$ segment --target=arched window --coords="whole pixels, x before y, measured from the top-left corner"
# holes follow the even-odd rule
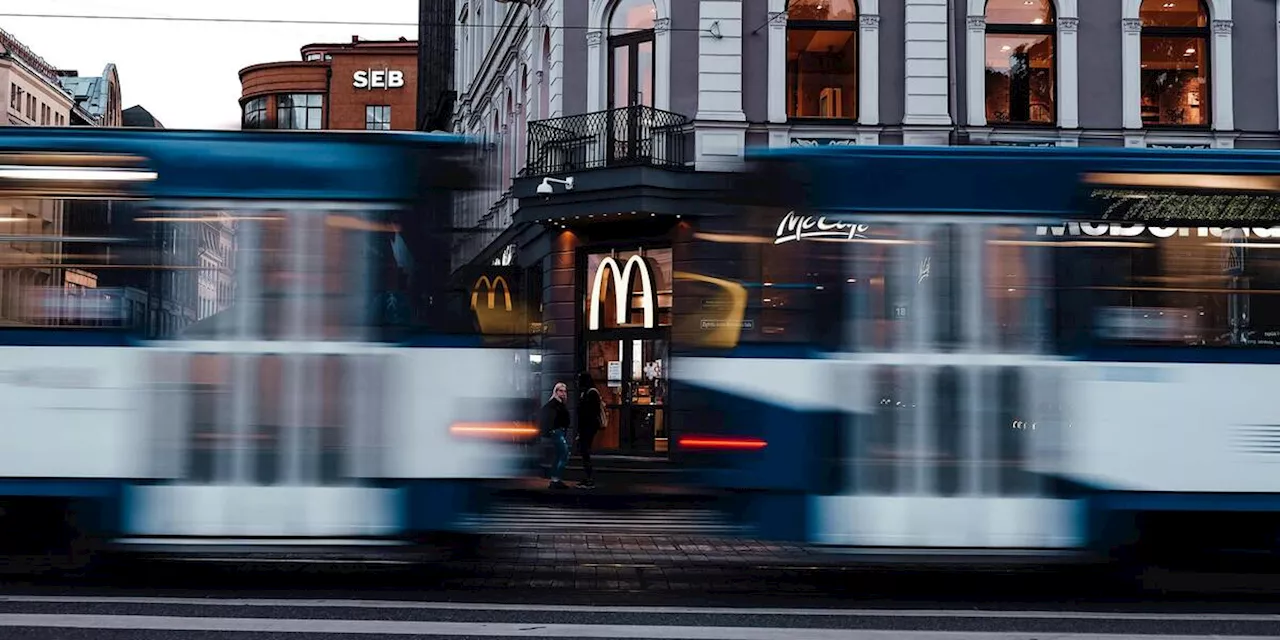
[[[1140,7],[1141,31],[1141,116],[1143,125],[1208,126],[1210,122],[1209,101],[1209,14],[1202,0],[1144,0]]]
[[[541,57],[542,55],[542,62],[541,66],[542,76],[540,84],[539,107],[538,119],[544,119],[550,118],[550,101],[551,93],[550,89],[551,67],[551,41],[550,28],[544,30]]]
[[[607,108],[611,109],[636,105],[653,106],[655,75],[654,55],[656,10],[653,0],[621,0],[615,5],[609,21],[608,42],[609,87]]]
[[[985,104],[986,120],[991,123],[1054,124],[1056,120],[1056,92],[1055,17],[1052,0],[988,0],[986,7],[985,66]]]
[[[854,0],[791,0],[787,12],[786,46],[787,52],[787,114],[789,118],[856,119],[857,95],[858,36],[857,8]]]

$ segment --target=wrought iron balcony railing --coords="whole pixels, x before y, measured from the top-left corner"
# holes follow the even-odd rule
[[[530,122],[528,126],[528,164],[523,173],[527,176],[543,176],[585,169],[620,166],[651,166],[677,169],[686,167],[688,127],[691,121],[684,115],[637,105],[603,111]]]

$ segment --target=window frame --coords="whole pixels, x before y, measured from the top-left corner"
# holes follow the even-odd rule
[[[365,130],[370,131],[388,131],[392,130],[392,116],[391,105],[366,105],[365,116]],[[375,117],[376,110],[385,110],[385,127],[376,127],[370,125],[380,124]]]
[[[793,109],[790,73],[784,71],[785,77],[783,89],[785,107],[786,123],[822,123],[840,125],[857,124],[862,109],[861,92],[861,82],[862,34],[860,28],[860,21],[862,14],[860,3],[856,0],[852,0],[854,11],[853,20],[800,20],[791,18],[789,7],[786,12],[787,16],[783,46],[784,66],[789,66],[790,38],[793,31],[826,31],[851,33],[855,40],[854,53],[852,63],[853,68],[851,90],[853,97],[853,114],[838,118],[826,118],[818,116],[793,116]]]
[[[267,119],[269,101],[265,95],[248,99],[242,106],[241,121],[241,128],[258,130],[271,128],[271,124]],[[261,114],[256,126],[249,126],[249,113]],[[257,108],[259,103],[261,108]]]
[[[1157,123],[1151,124],[1141,123],[1142,128],[1149,130],[1203,131],[1212,129],[1215,116],[1213,108],[1214,85],[1212,39],[1212,14],[1210,8],[1205,0],[1196,0],[1198,5],[1198,15],[1204,15],[1205,27],[1183,27],[1149,26],[1142,24],[1139,34],[1138,59],[1138,108],[1140,113],[1144,94],[1142,81],[1143,43],[1149,38],[1194,38],[1200,41],[1204,56],[1203,73],[1205,89],[1201,98],[1205,116],[1203,124],[1177,124]],[[1143,11],[1143,5],[1152,0],[1142,0],[1138,6],[1138,17],[1140,21]]]
[[[324,94],[312,92],[278,94],[276,98],[276,113],[275,128],[281,130],[310,131],[321,130],[325,129],[324,116]],[[293,126],[285,127],[280,125],[285,120],[281,116],[283,112],[290,112],[299,106],[291,103],[300,96],[306,101],[301,106],[306,114],[306,124],[313,123],[313,111],[315,112],[314,116],[317,126],[313,128],[308,126],[300,127]],[[309,99],[313,96],[318,98],[318,105],[312,106]],[[289,106],[284,106],[286,99],[290,102]],[[291,116],[289,124],[293,124]]]
[[[984,3],[984,17],[986,24],[983,36],[983,116],[989,126],[1012,127],[1037,129],[1056,128],[1060,120],[1060,39],[1058,33],[1059,17],[1055,0],[1044,0],[1048,7],[1052,21],[1043,25],[1008,23],[992,23],[988,17],[990,0]],[[986,69],[985,52],[988,39],[990,35],[1017,36],[1049,36],[1051,40],[1052,52],[1051,72],[1053,77],[1053,82],[1051,95],[1053,108],[1052,117],[1048,123],[1032,122],[1015,122],[1011,120],[1000,121],[992,119],[986,111],[987,106]]]

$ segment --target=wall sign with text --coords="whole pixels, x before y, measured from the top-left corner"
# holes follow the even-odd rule
[[[358,89],[382,89],[386,90],[404,87],[404,71],[388,69],[372,69],[356,70],[353,75],[353,86]]]

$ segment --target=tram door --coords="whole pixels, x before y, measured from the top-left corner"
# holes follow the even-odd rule
[[[371,342],[376,228],[361,213],[326,210],[268,209],[214,217],[174,212],[166,225],[180,246],[185,239],[198,244],[195,277],[176,264],[168,273],[185,274],[186,286],[173,287],[178,299],[193,293],[197,319],[172,336],[162,336],[154,363],[153,452],[158,463],[155,482],[140,489],[134,521],[135,535],[339,537],[387,534],[395,519],[390,496],[358,480],[375,475],[382,399],[377,395],[389,354]],[[190,259],[191,251],[179,251],[175,263]],[[198,250],[203,245],[223,248],[222,252]]]

